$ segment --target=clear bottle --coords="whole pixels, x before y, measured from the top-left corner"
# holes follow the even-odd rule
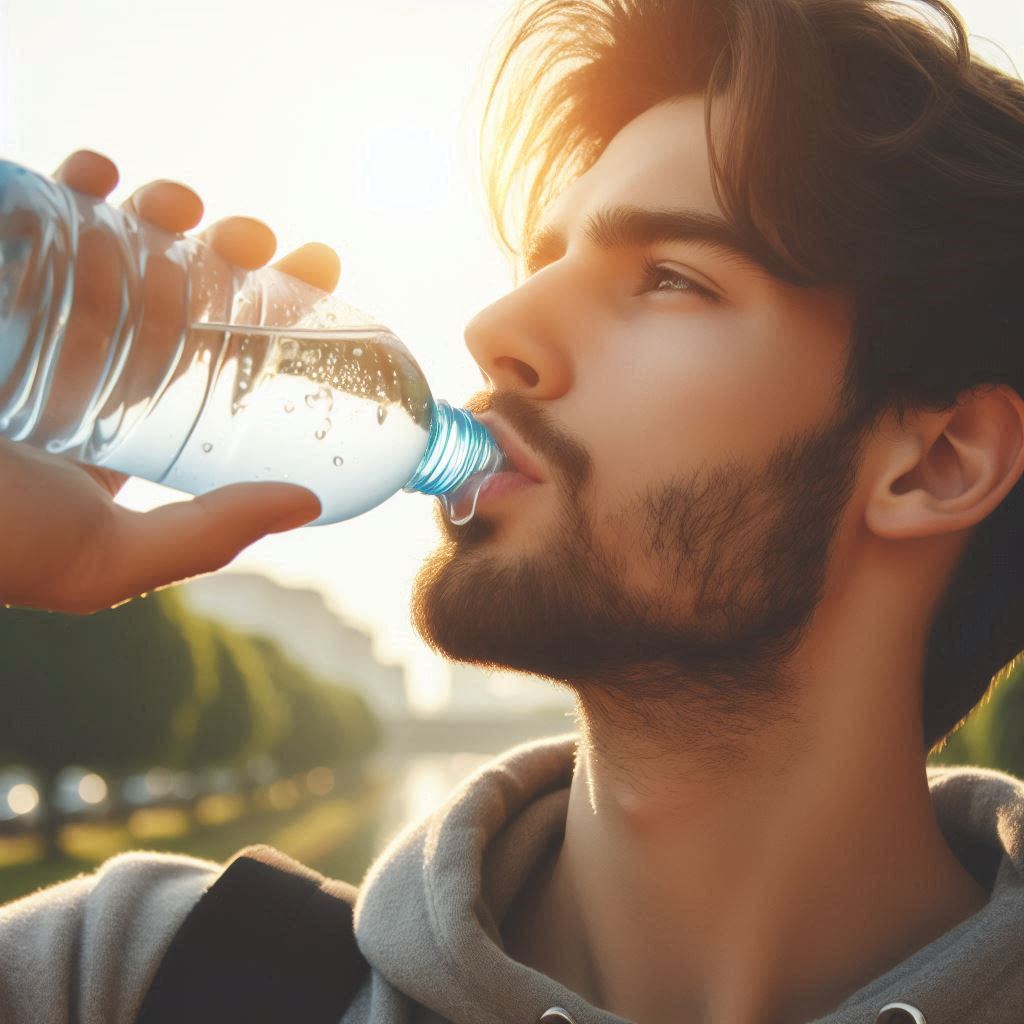
[[[467,522],[475,510],[475,495],[487,475],[500,469],[504,459],[489,431],[468,412],[433,398],[422,370],[402,343],[387,329],[331,295],[271,268],[248,272],[229,263],[196,238],[171,234],[17,165],[0,160],[0,436],[197,494],[237,481],[283,481],[302,485],[317,493],[323,509],[314,526],[351,518],[376,506],[401,489],[441,496],[452,522]]]

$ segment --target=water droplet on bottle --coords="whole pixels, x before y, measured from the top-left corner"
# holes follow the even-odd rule
[[[332,423],[330,419],[325,419],[322,423],[319,429],[315,433],[316,440],[323,440],[331,429]]]
[[[363,354],[363,350],[360,346],[353,349],[352,355],[356,358],[360,358]]]
[[[202,451],[205,453],[210,453],[213,449],[213,445],[208,442],[202,444]]]
[[[387,416],[387,409],[382,405],[378,405],[377,410],[377,421],[379,425],[383,424]]]
[[[285,403],[283,407],[285,412],[289,414],[293,412],[295,408],[294,404],[290,401]]]
[[[305,404],[310,408],[314,408],[316,401],[316,395],[311,393],[305,396]]]
[[[243,391],[247,390],[249,386],[249,382],[247,380],[243,379],[238,381],[238,388]]]
[[[340,456],[335,456],[333,460],[333,464],[337,467],[341,467],[344,462],[343,458]]]

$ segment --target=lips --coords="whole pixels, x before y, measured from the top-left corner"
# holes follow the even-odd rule
[[[506,427],[481,415],[477,419],[485,425],[494,437],[512,469],[523,476],[537,483],[545,483],[545,478],[525,447]]]

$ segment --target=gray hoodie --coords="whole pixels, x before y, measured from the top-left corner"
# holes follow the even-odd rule
[[[341,1024],[566,1024],[624,1024],[623,1019],[593,1006],[557,982],[507,957],[500,944],[499,923],[539,862],[563,834],[576,738],[564,737],[518,747],[470,777],[434,815],[400,835],[369,870],[356,907],[356,939],[373,968]],[[64,883],[0,909],[0,1019],[6,1024],[71,1021],[84,1024],[130,1024],[174,931],[220,870],[216,864],[187,858],[131,853],[114,859],[93,875]],[[954,852],[992,896],[983,909],[856,993],[816,1024],[1023,1024],[1024,1009],[1024,781],[983,769],[931,769],[927,772],[938,820]]]

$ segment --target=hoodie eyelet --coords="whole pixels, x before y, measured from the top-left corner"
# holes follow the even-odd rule
[[[882,1007],[876,1019],[876,1024],[928,1024],[924,1015],[918,1008],[906,1003],[895,1002]]]
[[[577,1024],[575,1018],[566,1010],[560,1007],[555,1006],[548,1009],[540,1018],[538,1024]]]

